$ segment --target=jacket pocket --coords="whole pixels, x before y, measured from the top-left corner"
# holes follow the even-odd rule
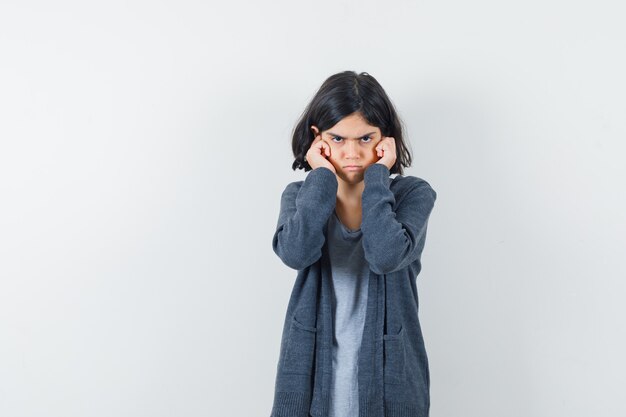
[[[384,345],[384,364],[383,368],[384,378],[384,382],[388,384],[401,384],[405,382],[406,376],[406,357],[404,331],[404,327],[401,327],[397,334],[387,334],[383,335]]]
[[[283,361],[283,371],[286,373],[311,375],[313,370],[313,363],[315,351],[315,343],[317,328],[304,325],[298,321],[294,315],[292,318],[285,354]]]

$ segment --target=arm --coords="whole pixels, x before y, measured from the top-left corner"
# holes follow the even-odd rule
[[[361,229],[363,233],[363,245],[366,259],[369,263],[371,270],[378,274],[387,274],[404,268],[419,258],[423,248],[428,219],[434,205],[437,194],[426,181],[415,181],[410,185],[410,189],[393,212],[392,207],[395,203],[395,197],[389,186],[391,181],[389,169],[385,165],[376,163],[366,169],[364,176],[365,185],[362,197],[362,220]]]
[[[286,265],[297,270],[303,269],[317,261],[321,256],[321,250],[325,241],[324,228],[329,217],[335,208],[338,185],[336,174],[324,166],[311,170],[300,187],[294,183],[290,183],[282,193],[280,211],[276,229],[272,242],[273,250]]]

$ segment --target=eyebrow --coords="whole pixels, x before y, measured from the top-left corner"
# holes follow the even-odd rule
[[[365,137],[366,136],[370,136],[376,133],[375,131],[367,133],[366,133],[358,137],[359,138]],[[328,135],[335,136],[342,138],[344,138],[343,136],[336,134],[332,132],[327,132]]]

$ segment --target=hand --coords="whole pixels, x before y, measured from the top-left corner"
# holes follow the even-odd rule
[[[334,167],[331,162],[326,159],[331,156],[331,150],[329,144],[321,138],[321,135],[317,135],[311,145],[304,158],[306,162],[310,165],[313,170],[319,167],[325,167],[329,168],[332,172],[336,174],[336,171]]]
[[[379,163],[385,165],[390,171],[396,161],[396,148],[395,139],[392,137],[384,137],[384,135],[382,139],[375,148],[377,152],[377,156],[382,157],[375,163]]]

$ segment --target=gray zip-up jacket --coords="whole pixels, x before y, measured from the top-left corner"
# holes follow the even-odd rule
[[[437,195],[429,183],[419,177],[398,175],[391,179],[389,169],[383,164],[376,163],[367,167],[364,173],[364,190],[362,194],[362,241],[365,257],[370,267],[370,278],[365,322],[358,365],[359,399],[359,417],[428,417],[430,405],[430,380],[428,362],[418,315],[419,305],[416,278],[421,269],[421,255],[425,242],[428,220]],[[330,263],[326,241],[328,221],[335,208],[338,183],[335,173],[325,167],[319,167],[309,172],[305,180],[288,184],[282,194],[277,227],[272,240],[273,249],[285,265],[298,271],[287,308],[282,335],[271,417],[327,417],[329,409],[332,335]]]

